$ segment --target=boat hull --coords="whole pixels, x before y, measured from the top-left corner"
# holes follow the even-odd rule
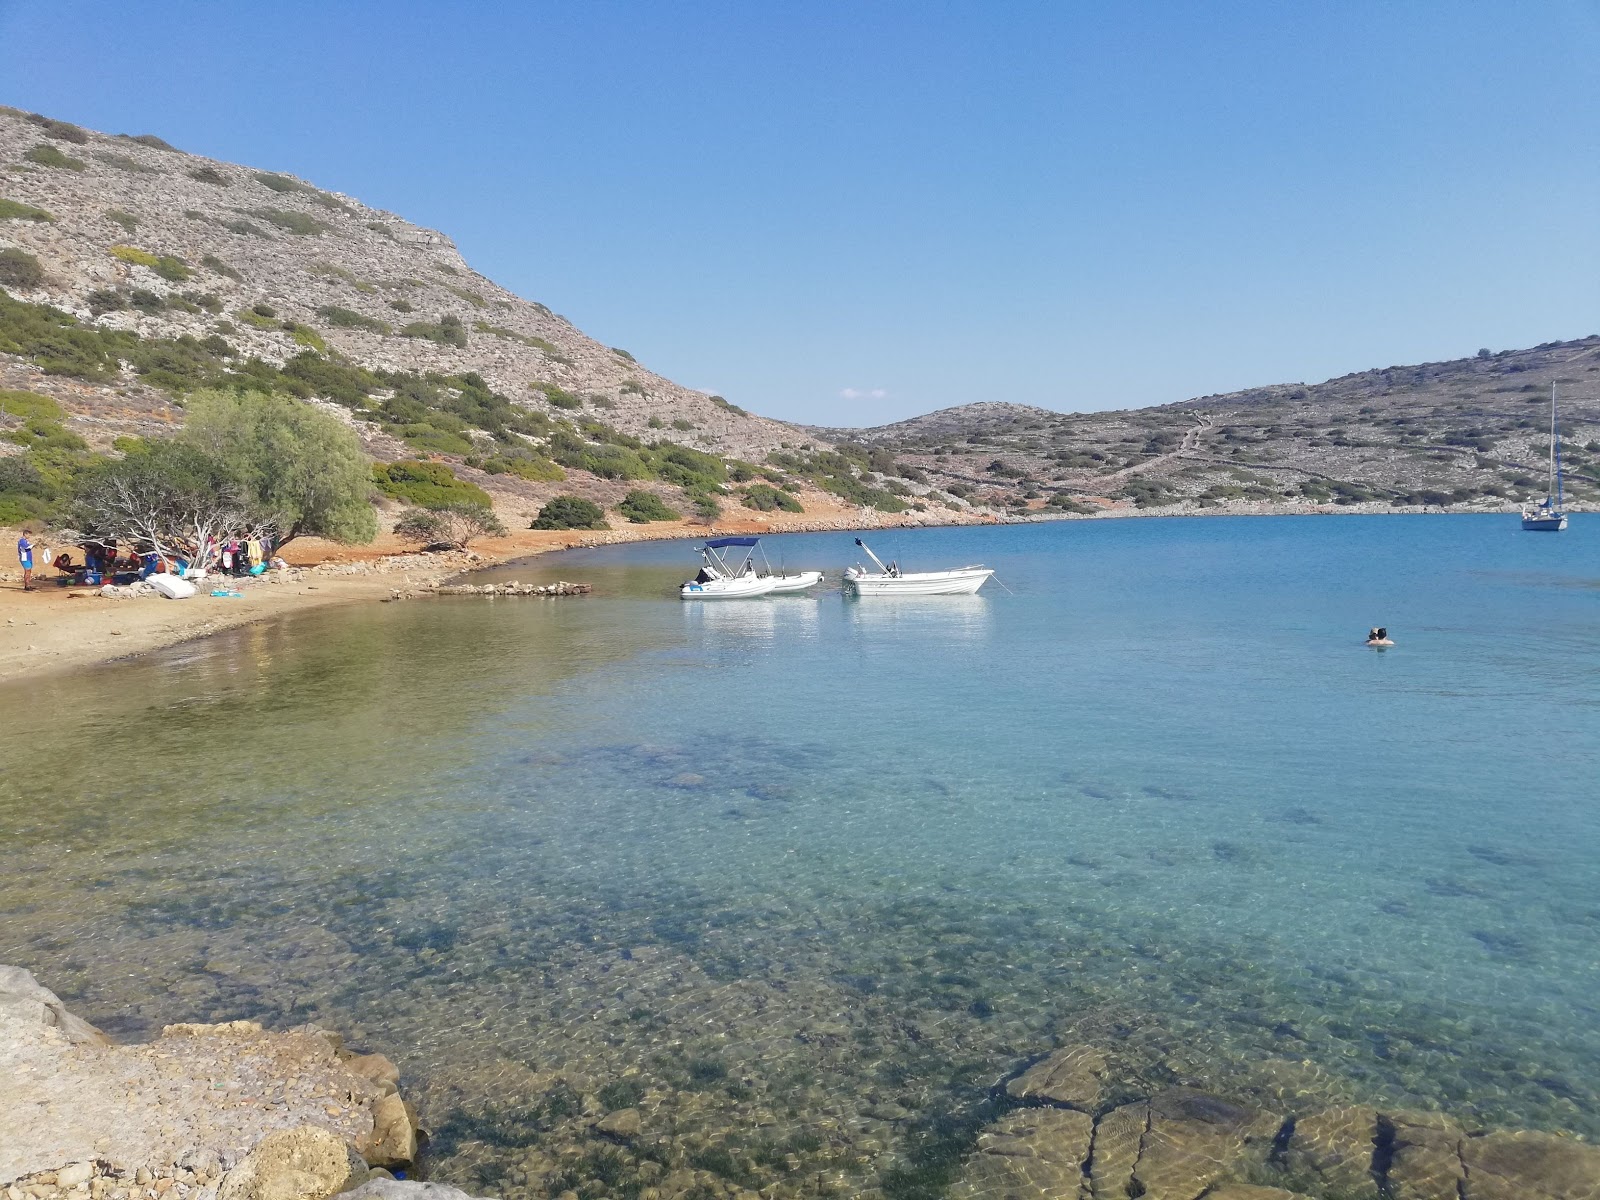
[[[823,575],[822,571],[801,571],[794,575],[772,576],[766,577],[773,581],[772,594],[795,593],[805,591],[821,582]]]
[[[1523,531],[1555,532],[1564,531],[1567,527],[1567,517],[1565,513],[1554,515],[1523,515],[1522,520],[1522,527]]]
[[[680,589],[680,597],[685,600],[716,600],[753,598],[769,595],[774,589],[771,577],[742,576],[738,578],[685,583]]]
[[[845,587],[858,596],[910,596],[967,595],[976,593],[994,573],[993,569],[973,567],[946,571],[911,573],[892,575],[851,570],[845,574]]]

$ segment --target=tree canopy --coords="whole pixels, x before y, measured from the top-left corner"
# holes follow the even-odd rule
[[[293,397],[277,394],[204,390],[190,396],[180,440],[211,458],[242,487],[254,508],[273,517],[282,543],[299,536],[315,536],[342,543],[370,542],[377,534],[377,520],[370,501],[372,486],[370,463],[355,432],[337,418]]]

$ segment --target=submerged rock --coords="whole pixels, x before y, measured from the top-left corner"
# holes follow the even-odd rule
[[[1530,1131],[1502,1131],[1465,1139],[1461,1144],[1465,1178],[1464,1200],[1600,1200],[1600,1147],[1545,1133]]]
[[[405,1181],[382,1177],[375,1177],[344,1194],[344,1200],[475,1200],[469,1194],[451,1186],[439,1183],[419,1181]]]
[[[1412,1112],[1386,1115],[1380,1118],[1380,1138],[1387,1137],[1389,1148],[1387,1175],[1389,1200],[1432,1200],[1436,1197],[1458,1197],[1466,1180],[1460,1145],[1465,1135],[1460,1125],[1442,1113]]]
[[[1147,1101],[1120,1107],[1102,1117],[1094,1128],[1093,1149],[1090,1165],[1090,1187],[1093,1200],[1126,1200],[1132,1192],[1134,1170],[1139,1160],[1141,1147],[1150,1122],[1150,1106]]]
[[[1379,1200],[1378,1178],[1373,1169],[1378,1142],[1378,1115],[1372,1108],[1344,1105],[1297,1119],[1284,1154],[1284,1161],[1291,1171],[1310,1175],[1327,1181],[1330,1190],[1336,1189],[1356,1200]]]
[[[962,1197],[1010,1196],[1047,1197],[1077,1200],[1083,1183],[1083,1165],[1089,1158],[1095,1122],[1087,1113],[1069,1109],[1033,1108],[1009,1112],[979,1137],[977,1154],[969,1161],[953,1194]]]
[[[1008,1094],[1019,1100],[1043,1101],[1091,1112],[1098,1107],[1102,1097],[1102,1079],[1106,1065],[1105,1057],[1093,1047],[1078,1046],[1060,1049],[1026,1071],[1007,1085]]]
[[[1186,1088],[1173,1088],[1158,1094],[1150,1103],[1149,1125],[1132,1175],[1138,1194],[1150,1200],[1193,1200],[1212,1184],[1233,1177],[1251,1162],[1265,1163],[1282,1120],[1276,1115],[1264,1114],[1210,1094]]]

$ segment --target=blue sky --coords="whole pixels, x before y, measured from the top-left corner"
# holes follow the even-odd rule
[[[1007,400],[1071,411],[1161,403],[1257,384],[1298,380],[1600,333],[1600,0],[1531,0],[1527,3],[891,3],[433,3],[0,0],[1,101],[114,132],[154,132],[186,150],[299,175],[451,234],[474,267],[672,378],[777,417],[834,424],[873,424],[972,400]]]

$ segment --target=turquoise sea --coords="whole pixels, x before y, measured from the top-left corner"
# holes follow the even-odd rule
[[[769,556],[832,576],[816,595],[694,605],[675,597],[695,558],[681,541],[579,551],[498,570],[492,577],[593,582],[594,596],[568,600],[449,598],[312,613],[136,661],[0,689],[9,765],[0,781],[0,961],[28,966],[95,1022],[130,1037],[178,1019],[319,1020],[398,1060],[430,1131],[434,1177],[535,1197],[593,1178],[583,1196],[638,1194],[585,1140],[594,1113],[637,1104],[663,1155],[778,1194],[934,1194],[947,1174],[910,1165],[958,1159],[995,1080],[1058,1043],[1111,1044],[1128,1094],[1173,1081],[1292,1104],[1374,1101],[1446,1109],[1474,1122],[1600,1133],[1600,519],[1579,515],[1564,535],[1525,534],[1506,516],[1150,519],[886,532],[867,540],[912,569],[984,561],[999,573],[978,597],[853,601],[837,592],[838,571],[858,558],[849,533],[767,538]],[[1380,623],[1399,644],[1379,653],[1360,643]]]

